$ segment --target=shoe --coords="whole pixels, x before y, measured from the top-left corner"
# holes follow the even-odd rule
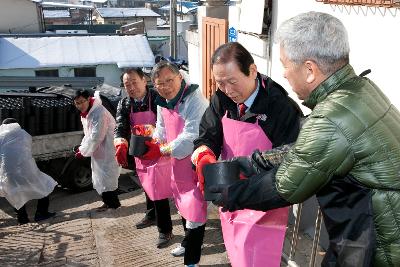
[[[44,214],[38,213],[36,213],[34,218],[35,222],[36,222],[48,219],[55,216],[56,214],[56,212],[48,212]]]
[[[172,238],[173,237],[172,232],[168,233],[165,233],[167,234],[161,233],[160,232],[159,236],[157,244],[157,248],[163,248],[167,246],[169,242]]]
[[[116,205],[112,206],[108,206],[108,208],[116,210],[117,209],[121,207],[121,204],[119,203]]]
[[[185,252],[185,247],[181,246],[181,243],[179,246],[174,249],[170,252],[171,254],[172,255],[176,257],[183,256]]]
[[[19,224],[21,225],[26,224],[30,222],[28,218],[26,217],[18,217],[17,219]]]
[[[137,229],[141,229],[152,226],[153,225],[155,225],[155,220],[148,219],[147,217],[144,217],[140,222],[135,225]]]
[[[107,210],[108,208],[109,210],[109,206],[107,204],[103,204],[103,205],[97,208],[96,209],[97,212],[102,212]]]

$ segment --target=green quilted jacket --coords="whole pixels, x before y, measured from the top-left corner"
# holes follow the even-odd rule
[[[373,222],[375,229],[376,246],[373,266],[400,266],[400,113],[376,85],[368,79],[357,76],[350,65],[346,65],[318,86],[304,103],[313,110],[305,123],[295,144],[286,156],[276,175],[276,184],[279,194],[290,203],[300,203],[318,192],[333,179],[350,175],[359,183],[371,190]]]

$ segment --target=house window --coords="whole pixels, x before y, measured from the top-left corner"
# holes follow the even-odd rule
[[[316,0],[317,2],[321,2],[325,4],[329,4],[346,5],[362,5],[367,6],[386,7],[400,7],[400,1],[398,0]]]
[[[59,74],[58,69],[49,69],[45,70],[36,70],[35,72],[35,76],[38,77],[59,77]]]
[[[267,35],[269,31],[270,23],[271,25],[271,20],[272,0],[242,0],[240,7],[241,7],[239,25],[239,30],[243,32],[254,33],[260,35]]]
[[[83,68],[74,68],[74,76],[77,77],[96,77],[96,68],[94,67],[85,67]]]

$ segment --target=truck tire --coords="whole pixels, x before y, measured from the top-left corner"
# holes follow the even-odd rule
[[[78,160],[74,158],[70,158],[70,161],[63,174],[61,178],[62,182],[61,182],[64,187],[66,187],[74,192],[80,192],[87,191],[93,188],[92,185],[92,179],[91,175],[92,173],[90,163],[90,158],[86,158],[82,160]]]

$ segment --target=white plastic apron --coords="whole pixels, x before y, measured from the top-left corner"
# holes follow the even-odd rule
[[[262,267],[266,266],[271,267],[280,266],[280,262],[288,215],[288,207],[276,209],[265,212],[246,209],[233,212],[220,212],[221,223],[224,241],[229,258],[233,267]],[[257,122],[254,124],[230,119],[225,115],[222,119],[224,136],[223,143],[223,149],[221,155],[223,159],[229,159],[236,156],[248,156],[252,154],[255,149],[264,150],[268,150],[272,148],[271,142]]]
[[[206,223],[206,214],[207,204],[198,186],[198,181],[197,176],[192,168],[192,165],[190,155],[182,159],[171,158],[172,169],[171,186],[175,204],[181,216],[187,220],[193,222]],[[182,131],[184,127],[184,119],[178,114],[178,103],[172,111],[166,108],[162,108],[162,114],[165,125],[167,143],[173,141]]]
[[[0,126],[0,197],[5,197],[14,208],[19,209],[28,201],[34,199],[39,199],[48,196],[54,189],[57,184],[51,177],[39,170],[32,156],[32,138],[26,131],[22,129],[18,123],[13,123],[9,124],[4,124]]]
[[[80,148],[82,155],[91,157],[91,163],[93,187],[100,196],[104,192],[113,191],[118,188],[118,181],[121,168],[118,164],[115,158],[115,148],[113,142],[113,133],[115,126],[115,119],[102,104],[98,92],[96,90],[93,104],[86,118],[81,117],[84,135]],[[104,136],[103,140],[99,141],[92,138],[94,136]],[[89,155],[87,151],[92,151]]]
[[[171,197],[172,196],[171,183],[171,163],[169,157],[162,157],[156,160],[146,160],[135,157],[136,169],[138,176],[143,188],[151,200],[159,200]],[[151,110],[151,100],[149,95],[149,111],[137,112],[134,113],[131,106],[130,119],[130,123],[132,131],[135,125],[139,125],[148,124],[155,125],[156,120],[156,116]]]

